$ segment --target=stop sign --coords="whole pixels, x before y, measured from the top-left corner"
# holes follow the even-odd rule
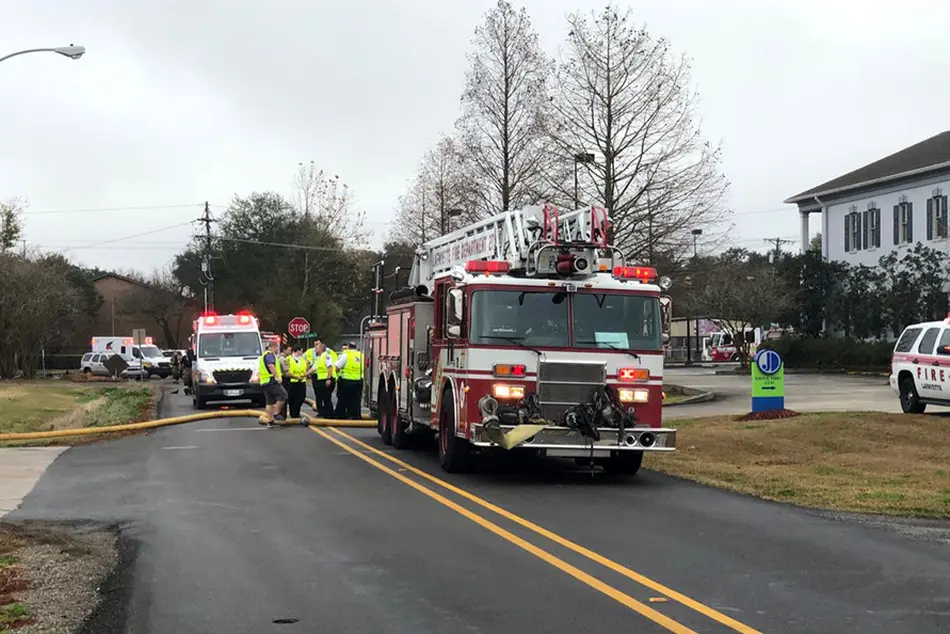
[[[310,324],[304,317],[295,317],[288,323],[288,332],[291,336],[300,337],[310,332]]]

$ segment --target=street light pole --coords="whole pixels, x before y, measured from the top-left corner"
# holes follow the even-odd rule
[[[693,238],[694,256],[694,268],[698,260],[698,237],[702,235],[703,231],[700,227],[692,230],[691,233]],[[695,329],[697,345],[697,354],[700,358],[696,361],[702,361],[700,349],[701,345],[701,339],[699,319],[698,315],[694,315],[695,321]]]
[[[47,48],[39,48],[27,49],[19,51],[0,57],[0,62],[4,61],[17,56],[33,53],[50,52],[56,53],[74,59],[78,59],[84,55],[86,51],[85,47],[81,46],[75,46],[71,44],[70,46]]]

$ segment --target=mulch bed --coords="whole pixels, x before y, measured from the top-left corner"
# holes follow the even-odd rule
[[[751,412],[736,418],[737,421],[754,421],[771,420],[792,418],[800,415],[799,412],[787,409],[777,409],[758,412]]]

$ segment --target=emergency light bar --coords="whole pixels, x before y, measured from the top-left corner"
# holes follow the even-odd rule
[[[631,266],[618,266],[613,269],[613,277],[620,279],[636,279],[642,281],[647,281],[657,279],[657,270],[653,267]]]
[[[639,368],[625,367],[618,370],[618,380],[625,382],[630,382],[645,381],[649,380],[649,370],[645,368]]]
[[[214,315],[207,315],[209,316],[205,316],[203,320],[206,325],[212,325],[216,323],[218,318]]]
[[[469,260],[465,266],[466,273],[508,273],[510,269],[510,263],[506,261],[490,260]]]
[[[496,376],[504,376],[524,378],[526,375],[526,366],[521,364],[514,365],[506,364],[495,364],[493,367],[493,374]]]

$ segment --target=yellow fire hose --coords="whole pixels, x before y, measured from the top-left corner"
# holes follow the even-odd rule
[[[40,432],[0,433],[0,442],[41,440],[145,430],[206,420],[225,418],[256,418],[262,424],[266,423],[265,412],[258,410],[225,410],[199,413],[182,416],[121,425],[57,430]],[[274,422],[283,426],[300,425],[305,421],[308,426],[319,427],[376,428],[376,422],[372,420],[341,420],[311,417],[303,417]],[[315,403],[308,399],[306,403],[315,409]]]

